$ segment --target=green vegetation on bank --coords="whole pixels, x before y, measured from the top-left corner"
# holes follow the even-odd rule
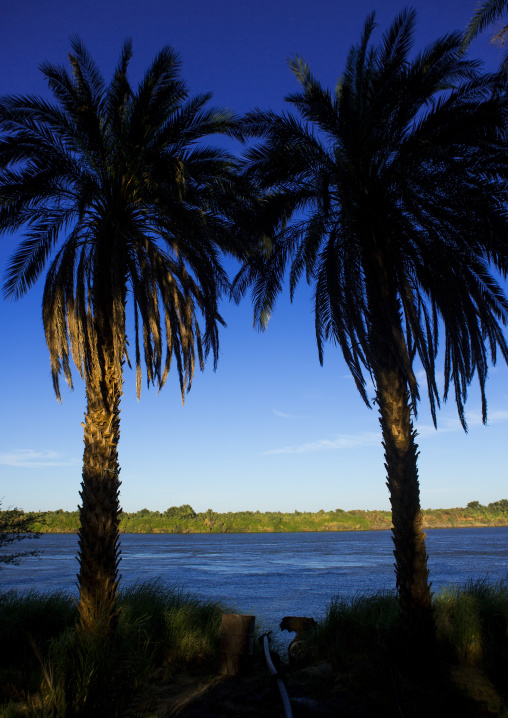
[[[124,533],[234,533],[378,530],[391,529],[391,513],[387,511],[340,510],[309,512],[295,511],[291,513],[250,511],[219,513],[209,509],[205,512],[196,513],[189,504],[178,507],[172,507],[163,512],[142,509],[134,513],[122,513],[120,519],[120,531]],[[484,506],[477,501],[470,502],[466,508],[428,509],[423,511],[424,528],[484,527],[508,526],[508,499],[503,499]],[[44,513],[44,520],[38,521],[36,513],[33,528],[43,533],[72,533],[78,530],[78,512],[67,512],[61,509]]]

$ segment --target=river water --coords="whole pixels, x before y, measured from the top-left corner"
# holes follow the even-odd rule
[[[272,627],[286,615],[322,616],[332,596],[348,597],[354,594],[395,589],[391,535],[389,531],[310,533],[151,535],[121,534],[122,559],[120,566],[123,587],[136,582],[159,578],[168,584],[206,599],[217,599],[235,612],[256,615],[263,625]],[[427,540],[430,573],[434,592],[449,584],[463,585],[468,579],[487,578],[493,582],[508,578],[508,526],[498,528],[429,530]],[[0,589],[51,591],[61,589],[77,593],[75,585],[78,567],[76,558],[77,536],[66,534],[44,534],[39,541],[19,543],[19,548],[37,548],[43,551],[41,558],[24,558],[19,567],[7,566],[0,572]]]

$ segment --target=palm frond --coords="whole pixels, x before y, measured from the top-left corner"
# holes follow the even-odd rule
[[[364,372],[372,373],[379,363],[378,351],[386,352],[404,376],[414,414],[420,397],[413,364],[418,357],[425,372],[432,419],[453,385],[459,417],[465,428],[464,407],[470,382],[477,378],[484,408],[488,360],[495,363],[498,350],[506,361],[506,343],[503,330],[508,320],[506,296],[491,272],[508,273],[506,152],[507,102],[504,72],[484,73],[479,62],[460,55],[462,36],[456,32],[444,36],[410,59],[416,14],[406,9],[397,17],[378,45],[373,45],[374,15],[368,16],[360,43],[351,48],[335,95],[322,88],[300,56],[289,63],[302,89],[286,98],[294,107],[296,115],[253,110],[240,123],[244,135],[261,139],[245,152],[245,173],[261,196],[257,215],[248,219],[255,248],[232,285],[236,300],[251,286],[255,320],[264,326],[288,275],[291,298],[303,274],[314,286],[316,337],[320,362],[327,340],[339,345],[364,401],[368,402]],[[438,357],[444,361],[444,390],[441,398],[436,379]],[[438,354],[438,337],[444,331],[443,354]]]
[[[147,382],[162,388],[174,358],[182,394],[190,388],[196,362],[202,370],[206,356],[212,353],[214,367],[218,359],[219,327],[225,323],[217,309],[221,293],[229,291],[229,282],[222,263],[222,251],[244,257],[248,238],[236,240],[232,219],[247,205],[247,181],[237,179],[237,164],[228,152],[196,142],[213,134],[233,132],[234,116],[230,111],[208,107],[210,94],[189,98],[185,83],[180,76],[180,59],[171,47],[162,48],[135,91],[131,88],[127,75],[133,43],[126,41],[111,81],[106,85],[95,62],[77,36],[71,40],[70,69],[44,62],[41,67],[54,97],[53,103],[34,96],[0,98],[0,232],[22,231],[25,236],[9,263],[3,291],[15,299],[25,293],[47,269],[43,301],[43,319],[51,360],[55,393],[60,397],[58,378],[61,372],[71,386],[71,358],[84,380],[96,384],[104,369],[103,345],[107,337],[116,374],[121,377],[123,360],[128,362],[126,304],[128,294],[132,294],[137,392],[141,385],[141,364],[145,365]]]
[[[470,21],[463,39],[463,46],[465,50],[471,43],[484,29],[498,20],[508,9],[508,3],[504,0],[487,0],[478,5],[477,9]]]

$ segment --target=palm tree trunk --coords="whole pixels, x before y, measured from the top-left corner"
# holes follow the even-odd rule
[[[431,601],[430,584],[428,580],[427,556],[420,503],[417,463],[418,447],[415,441],[416,432],[413,428],[409,392],[404,374],[394,362],[384,362],[378,358],[375,369],[376,397],[379,409],[387,474],[387,485],[389,489],[392,513],[396,584],[403,626],[410,638],[418,637],[431,644],[435,633]]]
[[[103,360],[102,380],[92,376],[87,382],[87,411],[84,427],[84,449],[81,493],[82,504],[79,508],[80,519],[79,540],[79,608],[80,624],[83,630],[107,634],[114,631],[119,613],[117,608],[118,566],[120,558],[119,537],[119,472],[118,455],[120,399],[122,394],[122,376],[117,376],[111,352],[103,349],[100,353]]]
[[[423,650],[426,644],[429,648],[434,644],[435,628],[431,600],[432,596],[428,579],[427,556],[420,503],[417,462],[418,448],[411,418],[410,381],[414,381],[413,393],[417,394],[417,386],[401,323],[401,310],[394,281],[395,270],[387,268],[383,258],[384,254],[378,247],[384,245],[374,236],[373,262],[369,262],[368,291],[372,369],[376,387],[376,400],[379,410],[392,515],[396,584],[402,627],[408,640]],[[385,250],[389,247],[389,239],[384,238]]]

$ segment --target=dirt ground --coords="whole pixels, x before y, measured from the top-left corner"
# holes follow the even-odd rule
[[[293,666],[277,667],[284,679],[294,718],[455,718],[508,718],[508,713],[498,692],[482,672],[472,668],[449,668],[441,666],[420,667],[415,671],[402,664],[374,664],[360,660],[342,672],[323,662],[303,667]],[[152,684],[131,706],[125,718],[259,718],[284,718],[285,714],[279,691],[267,668],[262,654],[257,654],[242,675],[229,676],[177,673],[170,676],[156,675]]]
[[[135,713],[156,718],[169,718],[174,715],[183,718],[276,718],[284,715],[282,700],[277,684],[270,675],[263,658],[259,656],[254,659],[251,668],[241,675],[233,676],[198,676],[185,673],[179,673],[151,688],[133,708]],[[343,714],[344,703],[339,694],[334,692],[334,674],[328,663],[288,672],[284,679],[294,718],[333,718]]]

